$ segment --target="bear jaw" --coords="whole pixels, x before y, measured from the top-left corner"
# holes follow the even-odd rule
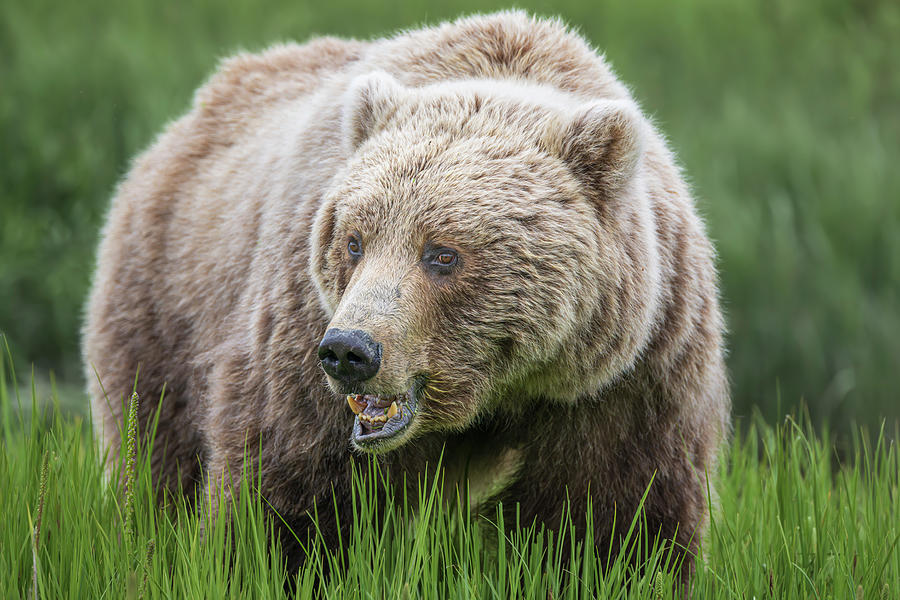
[[[381,396],[369,394],[348,394],[347,401],[355,415],[350,441],[352,446],[359,451],[376,454],[392,450],[406,443],[412,436],[412,431],[419,404],[417,386],[413,385],[407,392],[392,396]]]

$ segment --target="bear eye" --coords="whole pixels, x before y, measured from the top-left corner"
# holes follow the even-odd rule
[[[451,266],[456,263],[457,258],[455,253],[451,252],[443,252],[436,257],[436,262],[443,266]]]
[[[347,246],[347,250],[350,255],[354,257],[359,257],[363,255],[361,243],[355,236],[351,236],[348,242]]]
[[[459,261],[458,254],[454,249],[443,247],[427,248],[423,258],[426,265],[432,270],[440,274],[449,274],[457,265]]]

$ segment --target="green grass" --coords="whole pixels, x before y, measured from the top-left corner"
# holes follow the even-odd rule
[[[0,413],[4,414],[0,460],[0,597],[89,598],[281,598],[286,576],[294,580],[298,597],[399,598],[641,598],[654,600],[675,598],[670,551],[628,515],[621,515],[620,530],[631,538],[630,555],[609,556],[593,550],[589,539],[563,557],[557,537],[521,523],[505,536],[501,517],[473,517],[426,479],[416,503],[389,497],[384,518],[375,517],[373,486],[381,485],[374,466],[356,478],[354,512],[341,517],[353,522],[352,535],[343,541],[344,552],[324,550],[314,539],[307,546],[310,555],[299,573],[284,574],[270,544],[264,506],[252,479],[241,487],[232,520],[209,519],[210,504],[201,500],[196,511],[176,501],[161,509],[154,503],[145,443],[135,447],[134,474],[122,489],[105,475],[96,442],[86,421],[51,408],[43,412],[32,397],[33,417],[25,423],[20,398],[29,394],[0,384]],[[718,499],[693,581],[695,598],[892,598],[900,586],[900,452],[884,435],[855,437],[849,457],[839,464],[827,437],[818,438],[809,427],[789,419],[772,428],[757,417],[723,454]],[[632,558],[642,569],[631,569]],[[129,464],[125,456],[113,462]],[[213,499],[212,509],[224,509]]]
[[[756,405],[769,420],[780,414],[775,397],[806,401],[815,423],[827,420],[847,434],[855,421],[876,429],[881,417],[900,418],[900,368],[900,190],[900,43],[900,4],[893,0],[799,0],[787,3],[755,0],[637,0],[630,2],[574,0],[523,0],[516,4],[540,14],[560,15],[601,49],[668,137],[692,183],[719,253],[736,413],[746,417]],[[142,0],[64,2],[11,0],[0,4],[0,324],[0,329],[16,341],[18,364],[36,364],[38,375],[54,368],[63,384],[79,382],[78,333],[98,231],[116,181],[124,174],[133,155],[148,145],[164,124],[186,110],[192,93],[222,57],[241,48],[259,49],[279,40],[301,40],[323,33],[368,38],[472,12],[508,7],[507,0],[426,2],[407,0],[383,4],[352,0],[313,3],[300,0],[235,0],[226,7],[211,1],[171,4]]]

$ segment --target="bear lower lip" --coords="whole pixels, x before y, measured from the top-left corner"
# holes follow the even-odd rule
[[[356,414],[351,435],[352,442],[360,447],[373,446],[380,442],[394,437],[408,428],[415,414],[418,404],[414,388],[410,388],[407,392],[392,396],[384,396],[353,394],[347,396],[348,403]]]

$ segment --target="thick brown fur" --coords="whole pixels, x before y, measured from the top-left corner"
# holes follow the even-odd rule
[[[469,18],[372,42],[321,39],[229,59],[197,94],[191,112],[174,123],[137,161],[116,194],[102,240],[83,341],[97,430],[111,449],[118,448],[124,401],[140,366],[141,425],[145,432],[165,386],[153,460],[154,475],[172,489],[190,491],[205,479],[214,487],[225,471],[239,472],[248,446],[268,501],[300,530],[315,500],[349,514],[352,417],[337,381],[329,381],[319,365],[316,349],[328,327],[366,330],[384,346],[381,368],[363,392],[392,395],[424,381],[423,402],[410,429],[379,456],[395,478],[434,466],[443,448],[448,471],[471,479],[482,508],[497,500],[519,504],[521,519],[555,525],[567,496],[578,515],[592,499],[598,544],[615,543],[611,521],[630,519],[652,477],[656,477],[645,506],[648,524],[693,552],[707,515],[707,476],[714,474],[717,450],[728,428],[729,401],[713,251],[672,155],[600,56],[561,24],[513,12]],[[430,244],[455,248],[460,261],[451,274],[437,276],[422,265],[422,249]],[[357,260],[346,254],[348,235],[359,236],[365,253]]]

